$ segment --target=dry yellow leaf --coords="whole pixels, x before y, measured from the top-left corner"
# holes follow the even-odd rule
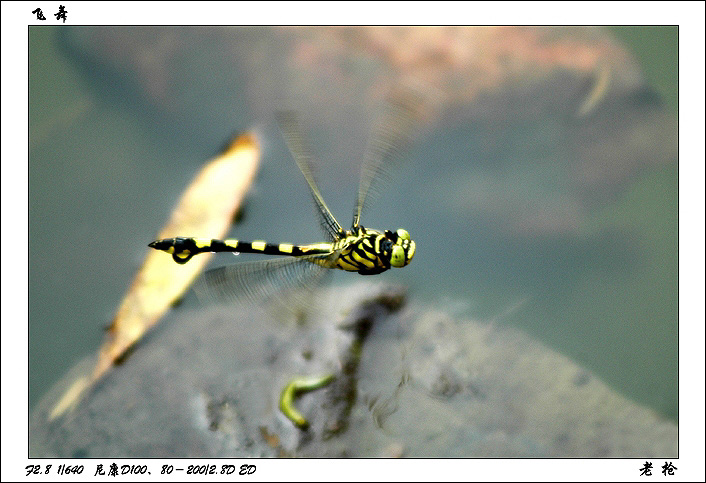
[[[99,352],[96,364],[88,377],[83,376],[73,382],[50,413],[49,420],[54,419],[76,404],[84,391],[103,375],[118,359],[154,325],[169,308],[187,289],[209,260],[211,255],[202,255],[183,265],[175,264],[171,257],[155,250],[150,250],[130,289],[121,304],[108,331],[108,337]],[[260,155],[260,150],[254,134],[244,134],[231,143],[222,154],[213,159],[204,167],[184,193],[165,228],[158,234],[157,239],[184,236],[211,238],[222,238],[226,233],[255,175]]]

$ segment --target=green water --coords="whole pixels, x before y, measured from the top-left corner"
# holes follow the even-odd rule
[[[390,192],[363,221],[374,228],[407,228],[417,242],[418,254],[410,267],[385,274],[386,281],[408,283],[415,297],[460,312],[461,317],[498,320],[521,329],[587,367],[621,393],[676,420],[677,416],[677,166],[667,164],[644,172],[612,201],[591,212],[584,225],[589,231],[618,233],[629,254],[613,250],[611,239],[595,238],[605,246],[582,246],[580,241],[558,239],[531,247],[536,263],[523,260],[522,240],[497,239],[477,225],[462,226],[451,208],[438,213],[439,204],[418,202],[449,193],[464,165],[451,165],[448,177],[429,170],[421,160],[433,156],[455,158],[454,146],[467,142],[466,133],[449,131],[441,138],[449,151],[418,152],[401,178],[389,185]],[[233,132],[251,127],[246,112],[234,107],[229,119],[197,120],[192,133],[186,120],[177,127],[159,122],[151,108],[105,73],[101,79],[85,76],[58,46],[56,28],[30,29],[30,401],[31,405],[80,358],[97,350],[113,314],[154,237],[167,218],[179,194],[202,163],[217,151],[218,145]],[[316,226],[305,186],[280,141],[270,141],[266,149],[259,177],[237,234],[242,239],[262,239],[275,242],[309,243]],[[658,92],[670,112],[677,112],[677,28],[610,28],[639,60],[649,85]],[[342,188],[324,177],[321,188],[334,213],[347,225],[354,197],[357,173],[339,172]],[[206,96],[201,101],[228,113],[220,96]],[[513,133],[518,144],[532,141],[518,127]],[[545,268],[540,260],[553,258],[560,261]],[[590,268],[576,272],[575,258]],[[210,79],[207,86],[218,86],[218,79]]]

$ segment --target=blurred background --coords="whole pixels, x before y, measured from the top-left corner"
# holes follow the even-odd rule
[[[30,288],[30,402],[32,406],[77,361],[98,349],[113,315],[153,240],[189,181],[234,133],[255,129],[263,145],[262,167],[233,237],[305,244],[322,241],[305,182],[286,149],[272,117],[276,109],[298,109],[316,156],[321,190],[333,213],[348,227],[356,194],[360,165],[372,123],[390,88],[410,80],[429,91],[429,104],[415,139],[381,195],[363,218],[363,225],[383,229],[407,228],[418,245],[413,265],[379,275],[387,281],[407,284],[413,299],[465,318],[517,327],[590,370],[617,391],[675,421],[678,417],[677,384],[677,187],[677,27],[566,28],[394,28],[30,27]],[[231,263],[225,255],[213,264]]]

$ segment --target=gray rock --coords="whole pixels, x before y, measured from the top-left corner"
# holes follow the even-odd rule
[[[48,422],[49,399],[38,406],[30,421],[30,456],[35,457],[379,457],[677,457],[677,426],[623,398],[585,370],[518,331],[451,317],[446,313],[414,305],[403,308],[404,290],[384,285],[363,283],[329,290],[318,308],[295,320],[291,313],[237,306],[176,312],[137,346],[136,351],[87,394],[74,411],[59,420]],[[329,373],[337,377],[329,386],[295,398],[295,405],[311,424],[307,430],[299,429],[278,410],[279,393],[295,377]]]

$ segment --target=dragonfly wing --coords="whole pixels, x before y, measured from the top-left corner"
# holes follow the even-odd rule
[[[315,203],[322,228],[329,241],[333,241],[343,233],[342,227],[332,214],[324,201],[316,183],[311,166],[312,157],[301,131],[297,117],[293,111],[283,111],[277,113],[277,120],[287,145],[300,170],[304,175],[311,191]]]
[[[402,90],[389,97],[381,114],[376,124],[365,152],[361,173],[357,202],[354,209],[353,226],[357,227],[366,205],[378,196],[393,169],[394,162],[398,160],[400,152],[411,142],[414,129],[419,123],[427,96],[416,90],[404,88]]]
[[[326,254],[301,257],[290,257],[233,264],[209,270],[196,281],[193,288],[197,295],[204,303],[213,302],[221,303],[238,302],[248,302],[260,304],[276,301],[295,304],[299,301],[311,300],[314,290],[329,272],[329,268],[335,261],[336,254]]]

